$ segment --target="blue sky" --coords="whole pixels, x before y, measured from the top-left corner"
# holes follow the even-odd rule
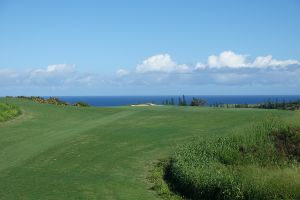
[[[175,94],[300,94],[300,0],[265,0],[239,1],[235,0],[223,1],[203,1],[147,0],[73,1],[30,1],[0,0],[0,95],[150,95]]]

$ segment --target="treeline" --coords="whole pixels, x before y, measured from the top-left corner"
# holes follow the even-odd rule
[[[197,98],[193,97],[189,102],[184,95],[178,97],[177,102],[173,97],[165,99],[162,103],[164,105],[168,105],[189,106],[206,106],[218,108],[252,108],[267,109],[271,109],[292,110],[300,110],[300,100],[287,102],[284,100],[279,102],[277,98],[275,101],[271,100],[266,101],[262,103],[256,104],[246,104],[248,103],[240,104],[232,104],[216,103],[208,104],[206,100],[205,99]]]
[[[210,107],[221,108],[254,108],[255,104],[231,104],[218,103],[214,103],[209,105]]]
[[[193,97],[191,101],[192,102],[188,102],[186,99],[185,95],[181,95],[183,96],[179,96],[177,101],[176,103],[173,97],[169,99],[164,100],[162,103],[164,105],[170,105],[187,106],[205,106],[207,103],[207,101],[203,99],[199,98],[197,98]]]
[[[274,109],[291,110],[299,110],[300,108],[300,100],[289,102],[285,102],[285,100],[282,102],[278,102],[278,100],[274,101],[270,101],[270,100],[268,101],[258,105],[257,108],[268,109]]]
[[[256,104],[230,104],[216,103],[209,105],[210,107],[225,108],[250,108],[269,109],[273,109],[290,110],[300,110],[300,100],[288,102],[284,101],[280,102],[277,100],[273,101],[271,100],[265,101],[267,102]]]
[[[72,104],[66,103],[68,102],[63,101],[56,97],[42,98],[44,97],[36,96],[29,96],[31,97],[25,96],[17,96],[17,98],[19,98],[31,100],[35,102],[42,103],[57,105],[66,106],[70,106],[85,107],[89,107],[90,105],[84,102],[79,102]]]

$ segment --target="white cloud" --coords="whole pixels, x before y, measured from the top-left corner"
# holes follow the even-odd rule
[[[0,68],[0,89],[6,89],[16,87],[21,89],[38,87],[39,88],[80,88],[97,87],[102,86],[106,88],[116,87],[144,85],[150,87],[172,85],[186,85],[193,86],[210,84],[229,85],[244,85],[259,84],[263,85],[274,84],[284,85],[285,84],[295,85],[300,84],[300,62],[296,60],[282,60],[274,59],[271,55],[265,56],[258,56],[252,60],[246,55],[237,54],[231,51],[226,51],[219,54],[218,56],[214,55],[209,56],[207,63],[203,62],[199,62],[193,65],[179,64],[173,60],[169,54],[161,54],[155,55],[146,59],[132,71],[124,69],[118,69],[115,73],[110,76],[104,76],[93,72],[88,74],[77,71],[74,65],[60,64],[50,65],[46,67],[40,68],[22,70],[6,69]]]
[[[196,64],[194,69],[197,70],[202,70],[208,67],[204,64],[200,62],[199,62],[197,63]]]
[[[66,87],[74,85],[90,85],[93,80],[97,78],[95,73],[91,75],[79,73],[75,71],[75,65],[61,64],[56,64],[54,65],[50,65],[44,68],[37,68],[28,70],[0,69],[0,86],[4,87],[9,86],[32,87],[30,86],[39,87]]]
[[[56,64],[54,65],[48,65],[46,71],[46,72],[53,73],[70,73],[75,71],[75,65],[61,64]]]
[[[21,80],[25,83],[23,84],[45,86],[51,85],[54,86],[54,85],[58,86],[59,85],[63,86],[75,81],[74,80],[78,77],[77,76],[75,69],[75,65],[61,64],[57,64],[53,65],[49,65],[45,68],[37,68],[32,70],[21,72],[20,70],[19,74],[23,76]]]
[[[224,51],[217,55],[208,56],[207,63],[197,62],[194,66],[193,70],[186,65],[179,65],[173,60],[169,54],[161,54],[150,57],[142,62],[144,63],[137,66],[136,71],[139,73],[130,77],[131,80],[135,79],[134,83],[142,83],[141,80],[145,82],[147,79],[147,85],[164,84],[172,84],[172,83],[193,85],[196,84],[211,84],[232,85],[273,84],[288,84],[292,83],[295,84],[299,83],[300,78],[296,78],[300,72],[300,62],[296,60],[277,60],[270,56],[259,56],[251,60],[250,56],[243,54],[238,54],[231,51]],[[155,76],[143,75],[147,72],[157,72]],[[167,72],[191,72],[189,73],[165,73]]]
[[[124,69],[118,69],[116,72],[117,77],[121,77],[125,76],[129,74],[129,71],[128,71]]]
[[[220,68],[224,67],[235,68],[245,67],[246,65],[246,55],[238,54],[233,53],[235,52],[229,51],[223,51],[219,56],[213,55],[209,56],[208,59],[207,63],[209,67],[214,68]]]
[[[300,62],[295,60],[285,60],[281,61],[279,60],[273,59],[271,55],[267,55],[269,56],[260,56],[256,57],[256,58],[253,63],[248,66],[257,67],[285,67],[289,65],[293,65],[300,64]]]
[[[231,68],[235,69],[242,68],[269,68],[282,67],[286,67],[292,65],[300,65],[300,61],[288,59],[289,60],[281,60],[273,59],[272,55],[262,56],[257,56],[253,62],[247,62],[247,55],[239,54],[237,54],[231,51],[225,51],[219,54],[219,56],[213,55],[209,56],[207,61],[207,65],[211,68]]]
[[[166,72],[164,73],[175,72],[182,73],[190,71],[190,69],[187,65],[183,64],[180,65],[173,61],[170,55],[168,54],[159,54],[148,58],[141,63],[143,64],[141,64],[136,67],[136,71],[139,73],[156,72]]]

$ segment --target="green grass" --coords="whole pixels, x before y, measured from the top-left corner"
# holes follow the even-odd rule
[[[14,118],[21,114],[21,110],[16,106],[9,104],[4,103],[0,103],[0,122],[3,122]]]
[[[295,199],[300,199],[300,129],[291,127],[277,119],[272,118],[268,118],[251,129],[246,129],[240,133],[227,137],[223,137],[206,140],[199,139],[183,146],[177,150],[165,168],[165,177],[173,190],[191,199]]]
[[[49,105],[36,103],[28,100],[18,99],[9,99],[10,103],[22,107],[23,115],[10,122],[0,123],[0,199],[56,199],[70,199],[74,200],[85,199],[157,199],[161,198],[156,192],[150,189],[153,185],[147,180],[153,162],[159,159],[168,157],[173,151],[177,145],[191,141],[194,137],[209,138],[229,135],[247,127],[252,123],[258,122],[270,114],[295,123],[299,121],[299,113],[286,111],[245,109],[219,109],[207,108],[162,106],[164,107],[125,107],[103,108],[88,107],[88,108]],[[5,102],[3,98],[0,102]]]

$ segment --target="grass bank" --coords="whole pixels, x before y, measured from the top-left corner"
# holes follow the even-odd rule
[[[223,137],[206,140],[199,139],[178,149],[164,168],[165,171],[164,176],[172,190],[190,199],[300,199],[300,129],[289,125],[275,118],[269,118],[253,127],[228,137]]]

